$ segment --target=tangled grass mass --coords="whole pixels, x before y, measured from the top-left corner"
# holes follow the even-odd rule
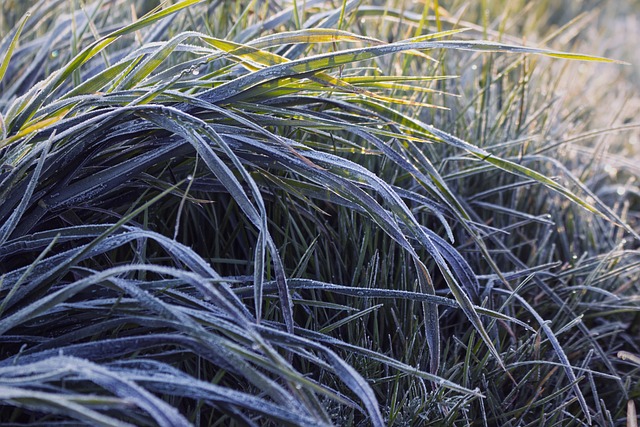
[[[598,50],[592,39],[603,15],[627,24],[640,5],[630,0],[616,15],[607,0],[558,1],[373,1],[277,0],[224,1],[44,0],[29,2],[3,1],[0,28],[0,425],[7,426],[637,426],[636,404],[640,391],[640,284],[638,156],[640,83],[622,50]]]

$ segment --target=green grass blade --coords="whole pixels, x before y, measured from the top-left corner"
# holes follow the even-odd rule
[[[18,43],[20,35],[26,23],[30,16],[28,12],[22,19],[15,32],[6,50],[2,56],[2,61],[0,61],[0,84],[4,77],[13,53]]]

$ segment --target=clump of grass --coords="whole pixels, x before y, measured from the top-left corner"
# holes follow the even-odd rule
[[[307,5],[214,3],[186,0],[159,8],[130,23],[130,2],[111,0],[68,9],[59,2],[41,2],[3,38],[0,103],[2,120],[0,210],[1,317],[0,418],[14,424],[49,424],[72,420],[97,425],[357,425],[457,424],[477,419],[488,425],[609,423],[622,418],[637,388],[637,368],[614,355],[627,347],[637,307],[633,294],[638,271],[637,252],[622,244],[623,235],[636,236],[619,206],[607,204],[554,156],[554,145],[530,144],[530,133],[546,132],[548,108],[529,100],[530,55],[607,62],[604,58],[528,47],[519,43],[481,40],[438,9],[434,15],[345,2],[338,10],[322,2]],[[451,77],[478,53],[484,59],[482,83],[470,105],[464,78]]]

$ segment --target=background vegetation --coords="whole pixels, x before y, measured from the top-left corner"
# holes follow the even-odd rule
[[[14,2],[2,2],[0,81],[0,419],[3,425],[502,425],[633,425],[640,381],[638,209],[638,68],[600,58],[609,57],[637,63],[638,3],[605,1],[350,2],[300,1],[183,1],[163,4],[119,0]]]

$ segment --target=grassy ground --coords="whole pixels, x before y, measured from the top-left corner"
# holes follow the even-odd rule
[[[2,3],[0,78],[0,418],[2,425],[474,425],[529,426],[634,425],[634,402],[640,392],[638,185],[638,68],[600,58],[609,57],[638,64],[630,34],[638,33],[637,2],[588,1],[570,2],[409,2],[224,2],[187,0],[159,7],[122,0],[87,2],[44,0],[32,6],[30,19],[21,20],[23,3]]]

